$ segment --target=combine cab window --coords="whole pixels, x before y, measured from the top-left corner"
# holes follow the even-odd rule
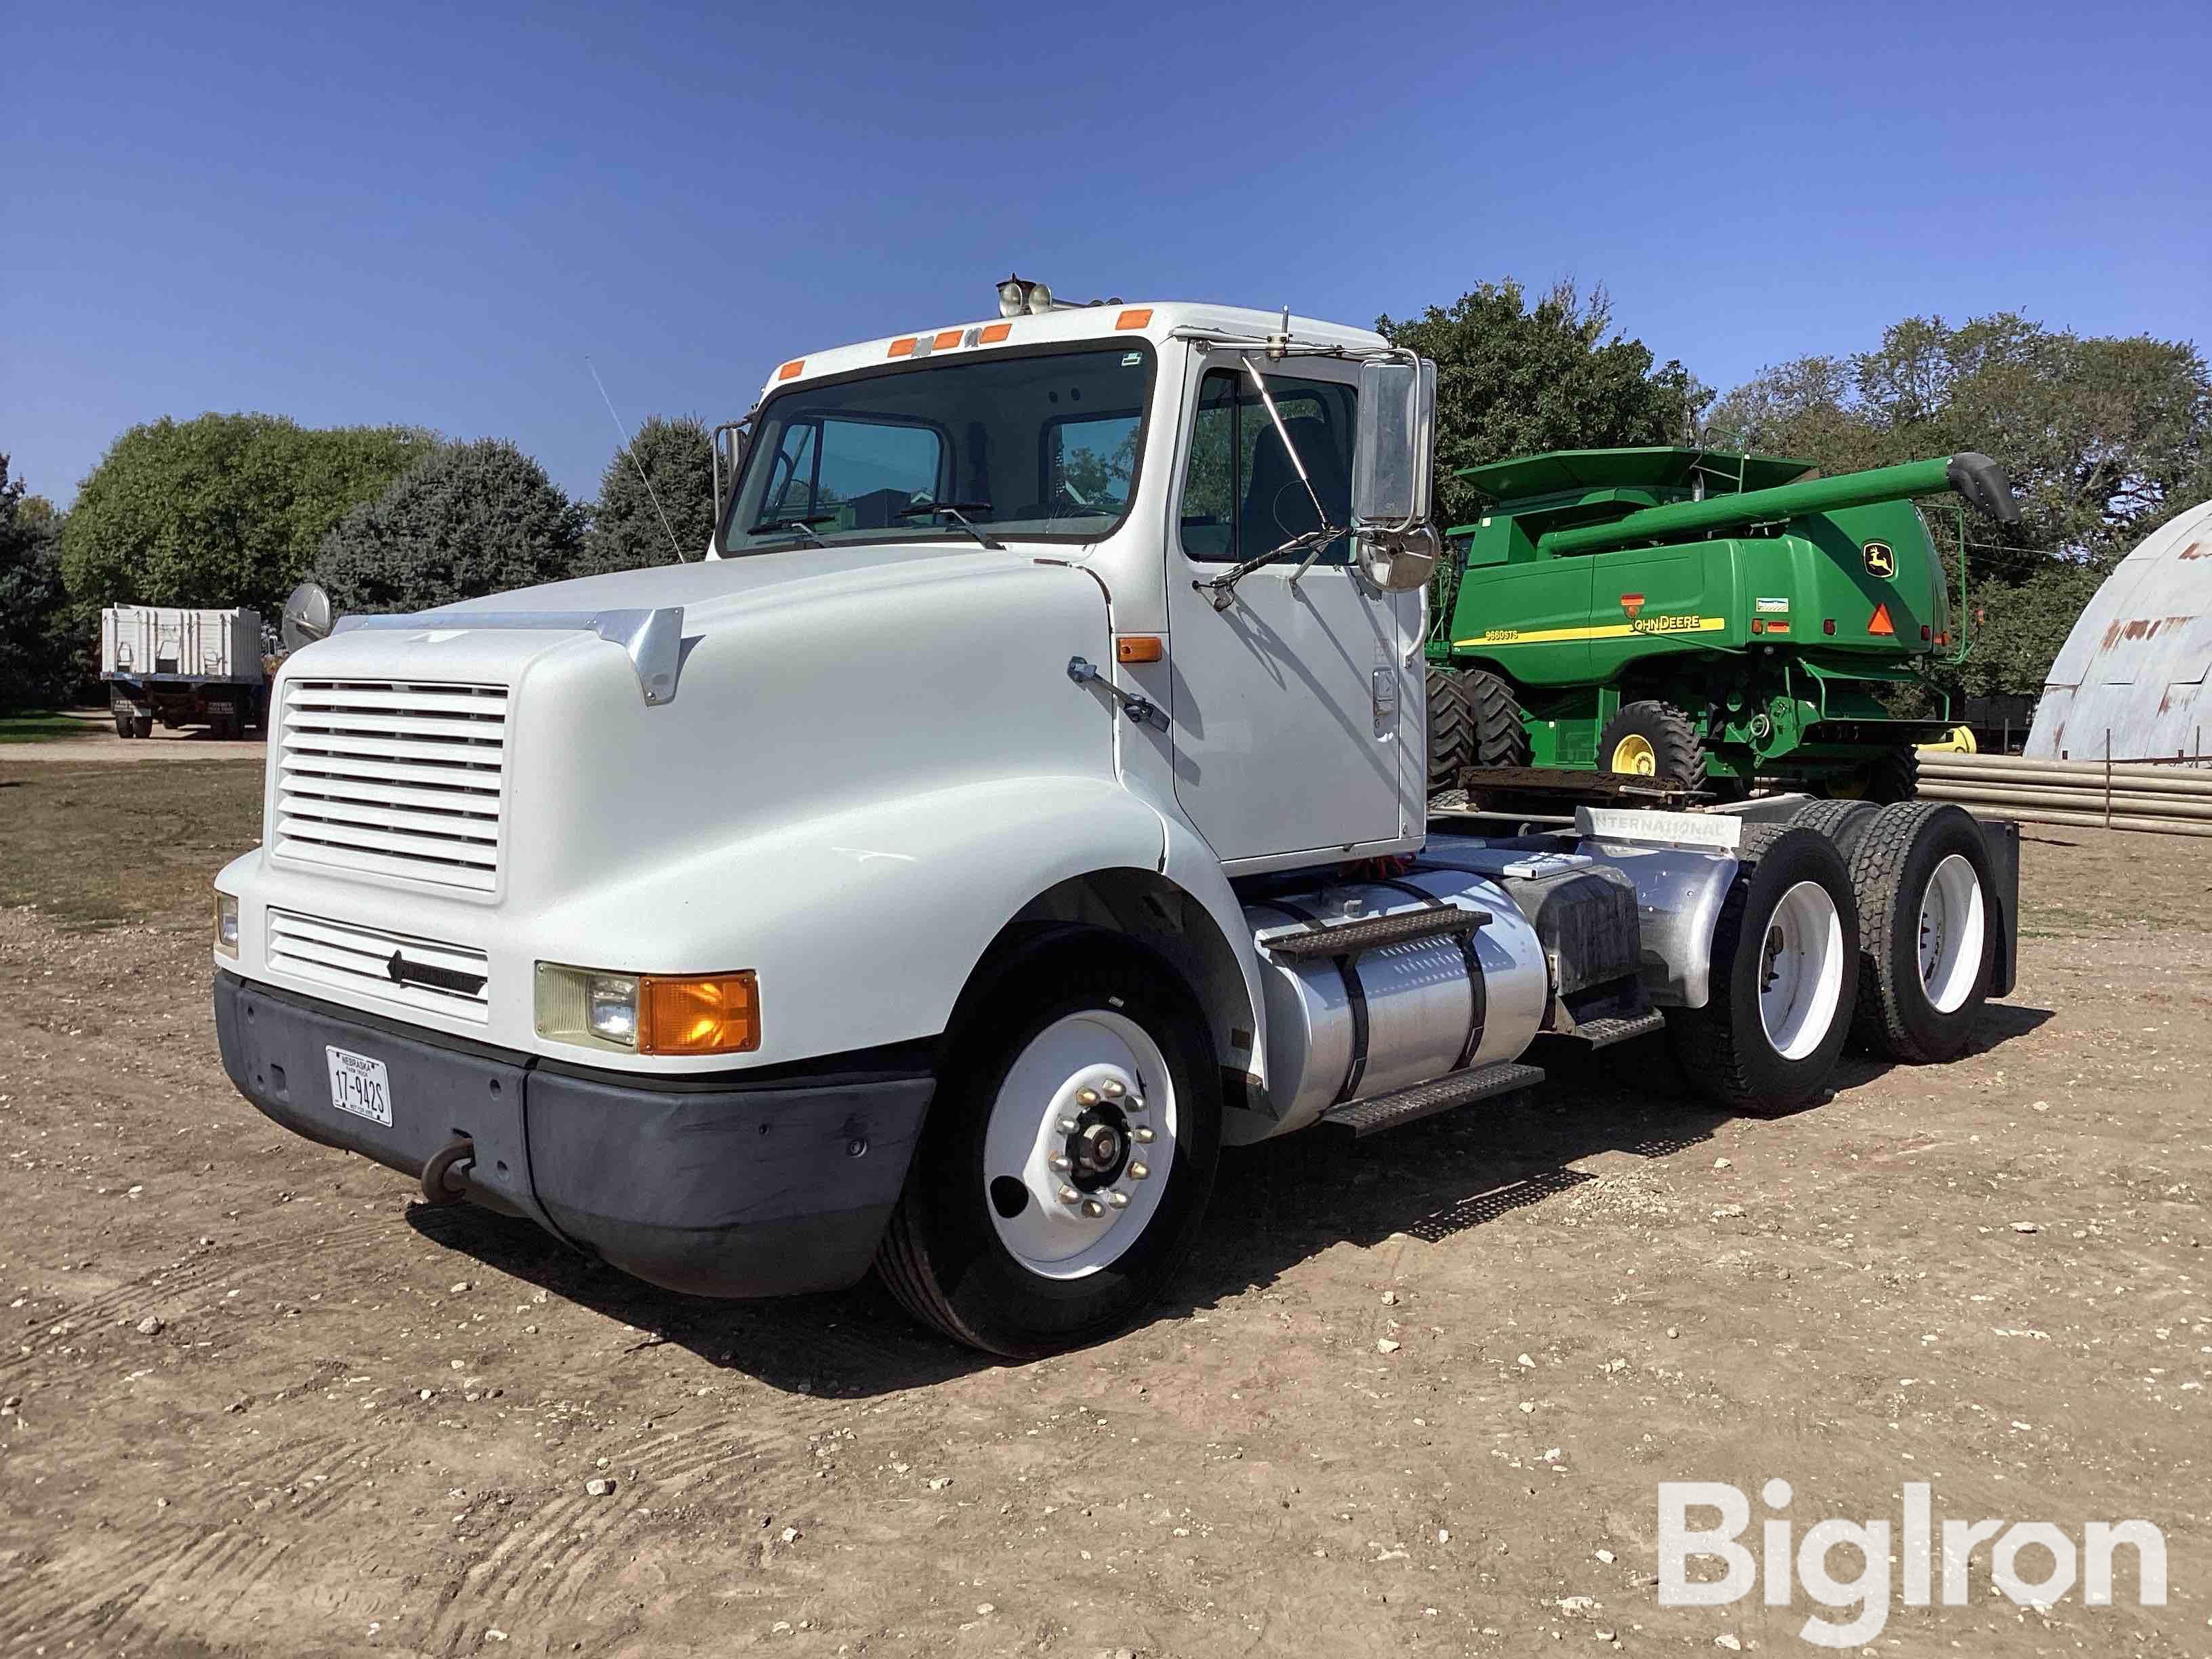
[[[1182,542],[1187,557],[1202,563],[1231,563],[1249,559],[1316,527],[1312,503],[1250,379],[1239,370],[1208,370],[1202,380],[1180,513]],[[1269,376],[1268,390],[1330,522],[1348,525],[1357,392],[1346,384]],[[1329,544],[1318,562],[1341,565],[1351,562],[1351,538],[1342,536]]]

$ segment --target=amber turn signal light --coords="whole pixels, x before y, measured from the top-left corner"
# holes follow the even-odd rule
[[[679,977],[640,976],[638,1053],[664,1055],[697,1055],[755,1051],[761,1038],[757,975],[751,969],[726,974]]]

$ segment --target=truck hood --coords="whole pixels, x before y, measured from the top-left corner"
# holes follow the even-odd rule
[[[897,821],[921,798],[950,789],[1006,787],[1054,792],[1072,777],[1102,783],[1115,776],[1116,709],[1109,698],[1069,678],[1071,659],[1113,659],[1107,595],[1087,574],[1032,554],[927,541],[835,546],[617,573],[493,595],[386,627],[350,629],[295,653],[281,671],[268,841],[280,863],[427,885],[443,878],[409,838],[441,835],[438,743],[497,738],[498,749],[471,748],[466,762],[499,781],[495,860],[477,846],[465,902],[516,902],[537,909],[753,838],[811,835],[806,826],[857,812]],[[681,647],[670,695],[650,702],[629,651],[580,623],[598,612],[682,607]],[[450,698],[453,685],[482,699],[482,726],[438,726],[453,705],[412,710],[404,694]],[[345,823],[322,825],[319,774],[343,771]],[[339,842],[336,854],[312,844],[313,835]]]
[[[1009,564],[1028,562],[1017,551],[993,551],[973,543],[900,540],[790,548],[779,551],[616,572],[532,586],[437,608],[440,616],[479,611],[573,611],[683,606],[686,635],[713,631],[718,624],[760,610],[842,598],[863,590],[872,592],[1004,571]]]

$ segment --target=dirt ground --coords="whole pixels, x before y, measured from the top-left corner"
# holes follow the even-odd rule
[[[1754,1495],[1776,1475],[1795,1489],[1789,1520],[1898,1518],[1904,1481],[1930,1481],[1938,1517],[2154,1521],[2167,1540],[2169,1604],[2136,1607],[2132,1553],[2120,1553],[2116,1606],[2023,1608],[1995,1594],[1984,1545],[1965,1607],[1894,1607],[1871,1653],[2212,1653],[2212,851],[2203,842],[2094,831],[2030,830],[2022,982],[1961,1063],[1932,1070],[1847,1062],[1835,1100],[1784,1122],[1727,1119],[1679,1097],[1657,1048],[1562,1060],[1533,1104],[1470,1109],[1346,1148],[1309,1136],[1231,1159],[1197,1260],[1150,1323],[1099,1349],[1020,1367],[986,1364],[909,1325],[880,1291],[737,1307],[655,1292],[486,1212],[416,1207],[403,1177],[279,1132],[231,1091],[217,1060],[207,1002],[206,876],[256,833],[258,765],[85,766],[0,756],[0,1290],[13,1335],[0,1344],[0,1655],[1115,1655],[1797,1652],[1809,1603],[1662,1608],[1655,1586],[1656,1482],[1724,1480]]]
[[[259,758],[265,751],[265,741],[257,730],[240,738],[218,739],[204,726],[170,730],[156,725],[146,738],[125,740],[115,733],[111,715],[106,709],[71,709],[58,718],[82,728],[61,736],[42,737],[36,741],[12,743],[0,748],[0,755],[7,763],[201,762],[216,759]]]

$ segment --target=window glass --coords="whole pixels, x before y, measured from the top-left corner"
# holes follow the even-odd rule
[[[814,538],[882,540],[887,535],[944,538],[946,524],[918,509],[941,503],[994,533],[1091,540],[1114,530],[1127,514],[1141,461],[1155,356],[1148,343],[1116,340],[1046,351],[955,355],[775,393],[763,409],[721,542],[726,554],[788,550]]]
[[[1318,526],[1312,502],[1251,380],[1242,370],[1213,369],[1203,376],[1180,508],[1181,537],[1186,556],[1198,562],[1235,562],[1256,556]],[[1357,393],[1350,385],[1269,375],[1266,384],[1329,523],[1349,526],[1351,469]],[[1318,562],[1350,563],[1352,550],[1348,534],[1329,543]]]
[[[1131,414],[1098,418],[1069,419],[1051,427],[1049,472],[1061,507],[1120,514],[1127,506],[1133,485],[1136,446],[1141,425],[1139,416]]]

